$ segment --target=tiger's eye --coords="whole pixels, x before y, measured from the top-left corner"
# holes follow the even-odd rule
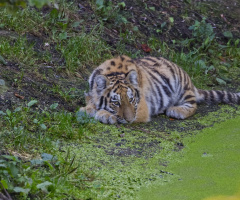
[[[121,103],[117,102],[112,103],[116,106],[120,106],[120,104]]]

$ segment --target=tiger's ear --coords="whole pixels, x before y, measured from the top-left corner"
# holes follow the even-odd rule
[[[133,70],[129,72],[126,77],[126,80],[130,83],[135,86],[138,86],[138,75],[136,71]]]
[[[98,77],[97,75],[95,79],[97,86],[97,91],[100,91],[106,88],[107,87],[108,81],[106,77],[102,75],[98,75]]]

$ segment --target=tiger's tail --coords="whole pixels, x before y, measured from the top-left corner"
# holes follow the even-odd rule
[[[204,102],[209,104],[216,103],[233,104],[240,104],[240,91],[239,93],[235,93],[226,91],[212,90],[206,90],[196,89],[195,91],[197,103],[200,103]]]

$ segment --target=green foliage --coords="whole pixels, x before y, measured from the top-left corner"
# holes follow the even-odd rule
[[[4,123],[4,127],[0,127],[0,131],[3,131],[4,135],[0,135],[0,138],[8,135],[9,142],[9,146],[16,148],[20,146],[24,149],[28,149],[29,146],[34,145],[40,145],[39,148],[43,148],[47,147],[50,141],[48,137],[63,137],[67,139],[75,138],[80,139],[82,136],[89,123],[92,123],[92,121],[86,121],[79,123],[76,118],[74,114],[65,111],[61,112],[56,111],[58,104],[52,104],[49,109],[45,108],[44,110],[38,111],[37,100],[33,100],[28,103],[26,107],[18,107],[13,110],[0,111],[0,116]],[[80,125],[84,123],[84,127]]]
[[[183,47],[187,47],[190,50],[193,46],[196,50],[197,48],[199,52],[206,52],[216,39],[215,36],[212,25],[210,23],[206,23],[206,19],[204,17],[201,22],[200,22],[196,20],[194,25],[190,26],[189,29],[192,30],[192,38],[188,39],[185,40],[180,43]]]
[[[125,6],[126,6],[124,2],[119,2],[119,3],[115,5],[113,1],[111,0],[110,1],[106,0],[96,0],[96,4],[95,2],[96,8],[96,13],[100,16],[102,21],[110,21],[116,24],[116,25],[127,24],[128,22],[126,18],[121,14],[120,15],[120,10],[125,8]]]
[[[196,23],[188,28],[191,30],[192,30],[193,37],[194,37],[198,40],[200,41],[205,40],[208,38],[214,38],[215,36],[212,25],[210,23],[206,23],[206,18],[203,18],[201,22],[197,21],[194,22]]]
[[[80,140],[87,131],[91,130],[91,123],[95,122],[91,119],[84,118],[84,121],[78,118],[72,113],[64,111],[57,111],[58,105],[57,103],[52,104],[49,108],[42,109],[40,108],[37,100],[31,100],[24,106],[18,107],[13,110],[0,110],[0,118],[3,123],[0,129],[0,143],[1,149],[13,149],[19,151],[17,152],[27,152],[28,157],[26,162],[24,162],[15,156],[0,155],[0,180],[4,188],[10,193],[14,193],[18,196],[24,199],[31,195],[35,195],[39,199],[43,199],[44,197],[51,198],[53,197],[61,199],[65,196],[64,193],[69,194],[73,194],[75,190],[78,190],[75,196],[78,196],[79,190],[75,189],[75,184],[82,189],[84,185],[81,186],[82,180],[86,177],[81,174],[82,179],[78,179],[78,181],[71,181],[76,179],[75,174],[79,167],[77,156],[71,152],[69,147],[66,154],[57,155],[61,146],[59,139],[70,140],[68,139]],[[41,152],[41,158],[30,159],[29,155],[39,155]],[[77,176],[80,176],[81,172],[77,172]],[[0,192],[4,189],[0,187]],[[21,155],[21,153],[16,155]],[[23,158],[25,157],[23,153]]]
[[[216,83],[221,85],[225,85],[230,79],[228,75],[230,67],[235,66],[239,66],[238,62],[239,58],[236,54],[239,48],[238,46],[239,40],[232,41],[232,32],[226,31],[222,34],[226,37],[231,39],[229,41],[226,45],[220,44],[218,42],[212,26],[210,23],[206,23],[206,19],[204,17],[201,22],[195,20],[195,24],[189,27],[190,30],[192,30],[192,38],[183,40],[179,42],[184,51],[188,50],[188,55],[187,57],[193,61],[192,64],[194,71],[197,72],[197,75],[201,75],[203,73],[206,75],[211,74],[211,79]],[[229,55],[233,53],[236,55]]]
[[[12,6],[14,8],[18,6],[26,7],[26,3],[28,3],[24,0],[1,0],[0,2],[0,6]]]
[[[25,8],[27,5],[28,3],[31,6],[36,6],[38,8],[42,8],[44,5],[49,4],[54,1],[52,0],[1,0],[0,2],[0,6],[4,6],[8,8],[10,10],[14,10],[16,11],[19,7],[20,6]]]
[[[55,1],[53,0],[28,0],[29,5],[32,6],[36,6],[38,8],[42,8],[43,6],[51,3]]]
[[[31,160],[27,162],[24,162],[15,156],[5,155],[0,155],[0,181],[3,187],[10,193],[16,193],[20,197],[24,197],[24,199],[29,195],[36,195],[41,199],[45,197],[58,197],[60,198],[64,196],[63,192],[68,193],[70,187],[75,187],[72,183],[67,181],[76,171],[79,167],[79,165],[75,154],[71,154],[70,150],[69,148],[65,157],[57,157],[50,154],[44,153],[41,154],[41,158],[37,160]],[[0,187],[0,191],[4,188]],[[81,184],[79,180],[78,184]]]
[[[226,37],[229,38],[233,38],[232,32],[228,31],[226,31],[222,34]]]

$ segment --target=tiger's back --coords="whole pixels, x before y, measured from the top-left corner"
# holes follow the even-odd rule
[[[106,61],[94,70],[89,79],[90,90],[86,95],[86,100],[87,106],[80,109],[103,123],[108,123],[112,124],[117,122],[121,123],[138,122],[145,122],[149,121],[151,116],[166,112],[167,116],[180,119],[184,119],[194,114],[197,108],[197,103],[201,102],[214,103],[239,103],[239,93],[232,93],[224,91],[213,91],[199,90],[194,86],[187,73],[177,65],[163,58],[147,57],[133,60],[126,56],[120,56]]]

